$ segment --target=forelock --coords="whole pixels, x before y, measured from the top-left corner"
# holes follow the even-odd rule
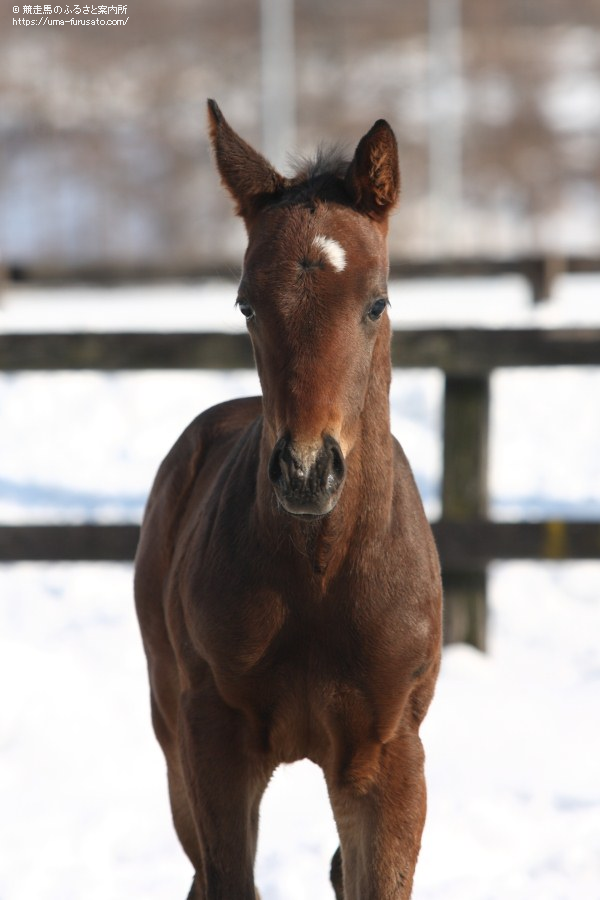
[[[315,155],[310,157],[299,157],[292,164],[294,173],[285,180],[285,188],[275,202],[275,206],[302,205],[312,205],[320,201],[332,201],[347,205],[352,203],[345,185],[345,176],[350,164],[341,146],[320,146]]]

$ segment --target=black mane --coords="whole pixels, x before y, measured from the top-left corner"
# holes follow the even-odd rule
[[[352,201],[345,185],[345,176],[350,163],[340,146],[325,147],[321,146],[313,157],[298,159],[294,164],[294,174],[285,180],[285,187],[275,201],[275,206],[300,205],[312,206],[319,201],[327,201],[350,205]]]

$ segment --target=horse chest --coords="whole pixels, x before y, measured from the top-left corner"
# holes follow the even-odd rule
[[[309,634],[301,633],[291,644],[285,643],[274,652],[269,667],[258,674],[256,684],[259,689],[254,695],[253,709],[258,718],[266,744],[274,755],[284,762],[307,756],[319,764],[341,745],[345,748],[344,753],[354,756],[365,745],[379,744],[383,735],[391,731],[402,703],[402,689],[396,676],[390,672],[385,684],[376,684],[382,669],[373,665],[369,649],[359,644],[352,649],[345,637],[316,630]]]
[[[366,742],[377,743],[393,729],[402,705],[406,679],[397,644],[384,640],[374,621],[363,627],[352,613],[333,598],[306,597],[303,605],[291,602],[280,592],[265,589],[241,595],[212,596],[202,606],[195,622],[197,648],[210,666],[218,692],[227,704],[240,710],[248,719],[260,745],[283,762],[307,756],[318,762],[342,735],[345,746],[358,746]]]

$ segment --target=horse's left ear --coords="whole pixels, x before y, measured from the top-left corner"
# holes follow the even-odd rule
[[[400,179],[397,144],[395,136],[389,124],[384,120],[378,120],[358,144],[355,154],[346,174],[346,186],[350,193],[357,209],[375,218],[385,219],[398,200],[400,191]]]
[[[221,179],[236,203],[237,213],[243,217],[247,224],[264,204],[282,190],[285,181],[265,158],[248,144],[230,127],[215,100],[208,100],[209,133]]]

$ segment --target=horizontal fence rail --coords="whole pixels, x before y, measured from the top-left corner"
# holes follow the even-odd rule
[[[0,371],[84,369],[109,370],[182,369],[226,369],[255,367],[251,344],[246,333],[133,333],[53,333],[37,334],[17,333],[0,335]],[[392,339],[392,364],[401,368],[439,368],[448,374],[467,375],[485,374],[502,367],[577,365],[600,365],[600,328],[532,329],[502,329],[463,328],[459,329],[424,329],[395,332]]]
[[[534,254],[526,256],[501,258],[452,257],[432,260],[392,260],[390,266],[390,278],[404,280],[447,277],[451,278],[492,277],[516,274],[524,278],[530,286],[533,300],[539,302],[549,297],[556,277],[565,273],[576,274],[600,272],[600,257],[564,254]],[[105,286],[128,283],[155,283],[159,281],[187,280],[194,281],[216,278],[237,279],[241,275],[239,263],[218,261],[213,263],[179,262],[173,264],[125,263],[121,265],[89,264],[68,267],[41,263],[24,264],[16,262],[8,264],[0,274],[8,282],[53,286],[71,283],[84,283]]]
[[[442,518],[433,524],[443,569],[445,596],[445,636],[447,641],[465,640],[484,650],[486,639],[486,566],[493,560],[533,559],[538,560],[600,559],[600,521],[491,522],[488,518],[487,468],[490,394],[489,375],[496,368],[532,366],[600,366],[600,328],[500,329],[461,328],[457,329],[410,329],[392,334],[392,363],[397,368],[440,368],[445,374],[443,439]],[[252,348],[246,333],[88,333],[0,334],[0,372],[96,369],[104,371],[171,369],[225,369],[254,367]],[[132,561],[140,532],[137,524],[83,524],[0,525],[0,562],[27,561]]]
[[[473,522],[457,522],[442,520],[432,523],[443,568],[476,571],[494,560],[524,560],[555,561],[592,559],[600,557],[600,522],[551,521],[547,522],[491,522],[486,520]],[[139,526],[135,524],[86,524],[77,525],[0,525],[0,562],[28,561],[33,562],[79,562],[83,561],[106,562],[131,562],[134,557],[139,535]]]

